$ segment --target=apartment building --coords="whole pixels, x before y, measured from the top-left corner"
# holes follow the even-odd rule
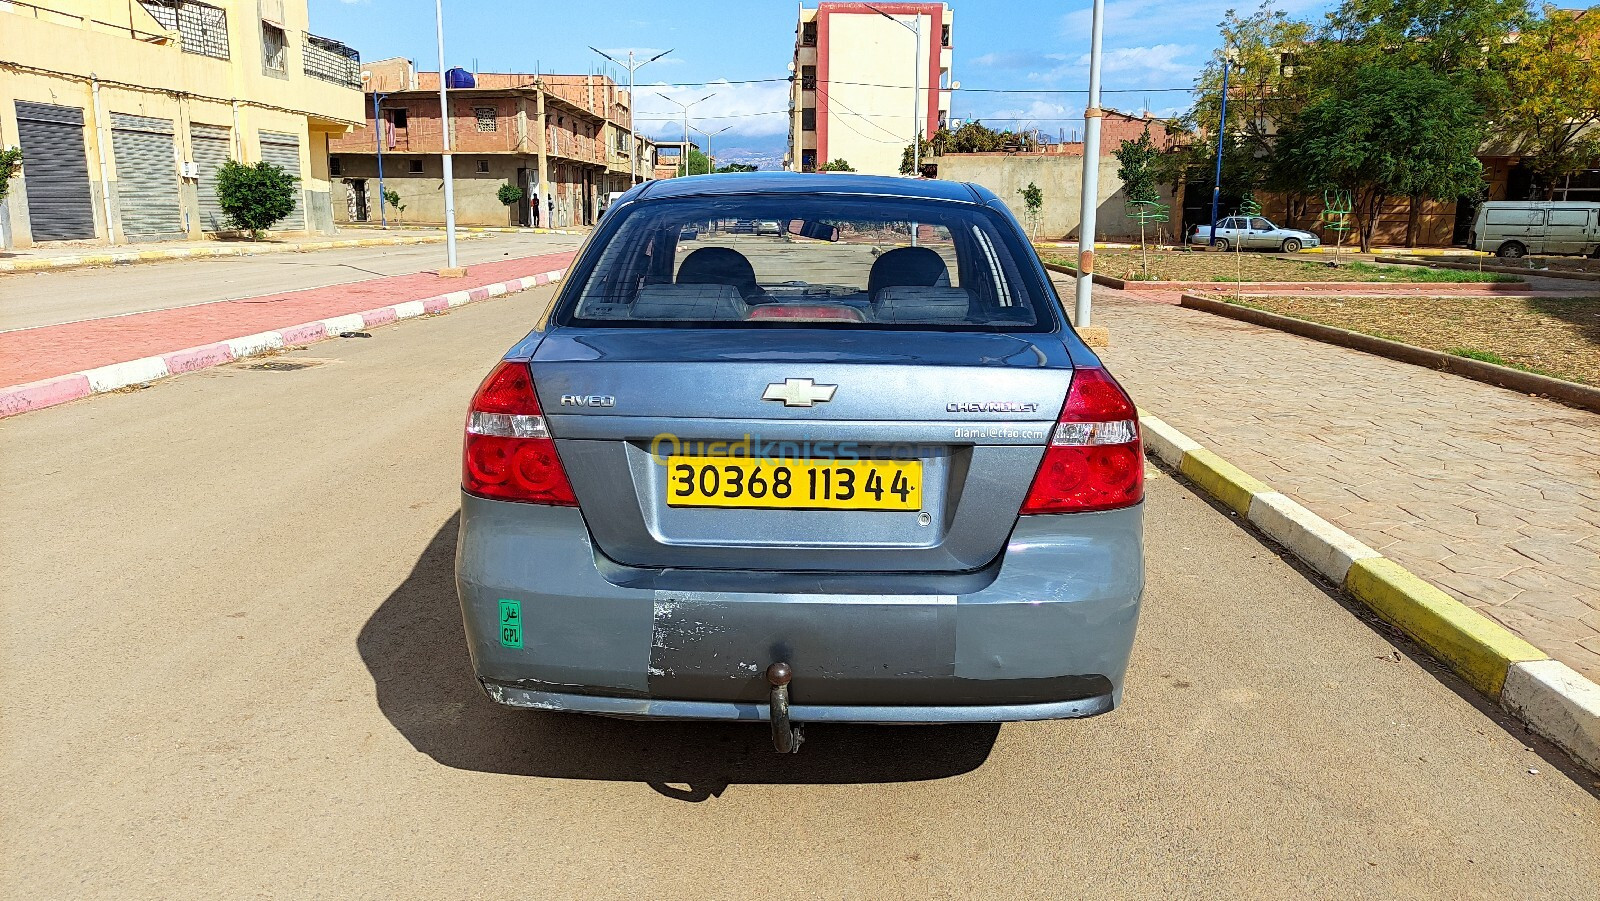
[[[215,196],[215,171],[226,159],[275,162],[300,177],[301,192],[293,213],[278,226],[282,232],[328,232],[333,229],[326,145],[330,136],[341,134],[361,120],[360,61],[356,51],[337,41],[310,33],[306,0],[8,0],[0,3],[0,145],[22,147],[24,163],[0,212],[0,234],[6,246],[27,247],[52,240],[121,243],[200,237],[227,229]]]
[[[784,167],[798,171],[814,171],[830,161],[844,160],[861,173],[898,174],[903,152],[918,131],[929,137],[949,118],[952,56],[952,11],[946,3],[904,3],[820,2],[816,8],[800,8],[793,54],[789,144]]]
[[[448,90],[456,220],[462,225],[562,227],[591,224],[598,219],[607,194],[631,186],[636,157],[639,182],[655,177],[654,145],[641,135],[629,144],[630,102],[627,91],[604,75],[469,73],[453,69]],[[438,72],[416,72],[406,59],[369,63],[365,124],[329,144],[337,220],[341,222],[443,223],[443,133]],[[520,189],[521,199],[507,206],[498,195],[505,184]],[[398,206],[378,207],[383,191],[398,195]]]

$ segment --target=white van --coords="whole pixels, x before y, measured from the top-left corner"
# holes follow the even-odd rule
[[[1478,250],[1491,251],[1503,258],[1517,258],[1530,254],[1557,255],[1600,255],[1600,202],[1527,201],[1489,201],[1480,205],[1470,238],[1471,246]]]

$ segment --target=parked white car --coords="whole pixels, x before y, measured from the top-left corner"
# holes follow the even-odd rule
[[[1480,205],[1468,242],[1474,249],[1493,252],[1503,258],[1519,258],[1529,254],[1558,255],[1600,255],[1600,202],[1520,201],[1490,201]]]
[[[1222,219],[1217,224],[1214,243],[1221,250],[1239,249],[1279,250],[1289,253],[1297,252],[1304,248],[1320,246],[1320,239],[1309,231],[1281,228],[1264,217],[1258,216],[1235,216]],[[1198,224],[1189,239],[1189,244],[1203,246],[1213,243],[1210,223]]]

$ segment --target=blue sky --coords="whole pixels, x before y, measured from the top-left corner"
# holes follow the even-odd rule
[[[649,55],[671,48],[671,55],[638,71],[638,129],[663,138],[680,134],[674,107],[655,92],[688,101],[714,92],[717,96],[695,107],[693,123],[711,131],[731,125],[713,144],[718,158],[781,156],[786,131],[787,77],[797,6],[788,0],[742,0],[736,3],[557,3],[550,0],[444,0],[448,65],[492,71],[583,73],[606,64],[587,47]],[[1000,127],[1038,127],[1051,134],[1080,129],[1087,75],[1090,7],[1085,1],[959,0],[950,4],[955,14],[953,75],[963,88],[954,99],[954,114]],[[1107,0],[1103,84],[1105,105],[1136,113],[1147,106],[1159,115],[1180,112],[1189,105],[1186,90],[1216,42],[1216,25],[1227,8],[1253,9],[1255,0]],[[354,45],[366,60],[405,55],[427,70],[438,67],[432,0],[310,0],[312,31]],[[1312,0],[1281,0],[1277,6],[1297,15],[1314,16],[1329,4]],[[992,93],[970,89],[1026,90],[1038,93]]]

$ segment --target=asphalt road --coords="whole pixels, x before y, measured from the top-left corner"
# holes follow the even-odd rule
[[[139,264],[0,275],[0,332],[278,293],[432,270],[444,265],[445,247],[439,243],[264,254],[246,257],[203,258]],[[458,241],[458,262],[465,265],[574,249],[583,241],[582,235],[487,233],[464,236]]]
[[[0,713],[0,882],[17,898],[978,897],[1224,897],[1593,898],[1600,883],[1600,806],[1594,786],[1397,642],[1368,624],[1170,476],[1157,473],[1148,487],[1149,589],[1124,707],[1096,720],[983,727],[812,727],[799,756],[774,756],[762,726],[636,723],[496,709],[472,684],[452,584],[459,435],[465,401],[494,358],[537,318],[548,288],[276,357],[315,365],[293,372],[221,367],[0,422]]]

